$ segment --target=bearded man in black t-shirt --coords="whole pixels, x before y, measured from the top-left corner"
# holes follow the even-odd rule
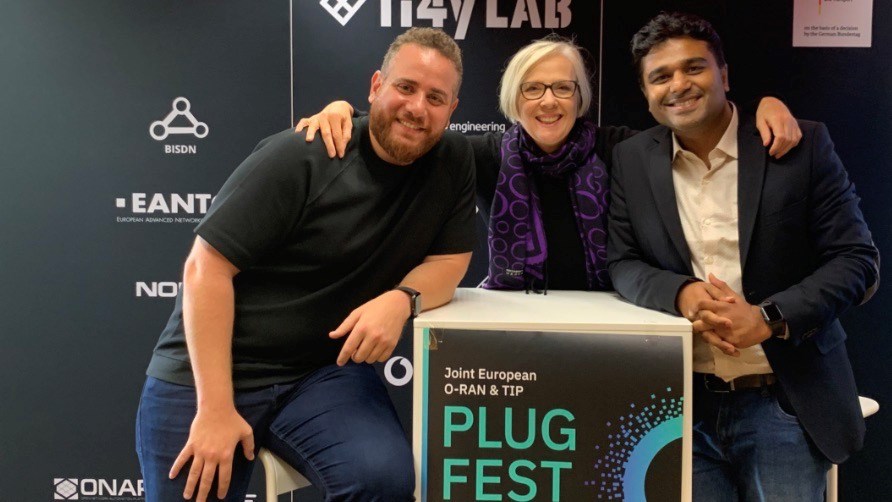
[[[355,120],[355,133],[342,159],[329,159],[322,144],[309,144],[288,129],[263,141],[226,182],[197,230],[196,240],[185,265],[183,291],[150,361],[137,420],[137,449],[142,467],[147,501],[218,498],[244,501],[256,448],[266,447],[297,469],[330,500],[411,500],[415,486],[412,453],[383,384],[370,364],[389,359],[406,321],[420,310],[448,302],[468,266],[474,238],[473,163],[470,147],[459,135],[443,132],[456,105],[462,70],[460,50],[441,30],[412,28],[394,41],[371,82],[369,117]]]

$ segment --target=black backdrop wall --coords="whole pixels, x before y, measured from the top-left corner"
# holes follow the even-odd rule
[[[0,342],[1,499],[28,501],[71,499],[139,500],[139,475],[133,444],[135,412],[149,354],[171,310],[196,218],[202,217],[207,201],[259,139],[290,124],[289,24],[288,1],[142,1],[4,1],[0,10],[0,101],[3,114],[0,130],[4,154],[0,174],[0,255],[2,330]],[[177,97],[185,98],[196,121],[207,124],[207,135],[173,134],[159,142],[150,135],[150,123],[165,119]],[[189,119],[178,115],[170,126],[192,127]]]
[[[178,291],[181,266],[192,238],[191,230],[226,177],[259,140],[338,96],[364,104],[370,77],[389,41],[407,25],[431,26],[442,15],[444,28],[459,39],[469,66],[454,123],[495,127],[505,123],[497,114],[496,81],[508,55],[528,41],[554,31],[573,36],[592,52],[603,98],[593,113],[605,124],[652,125],[630,67],[627,44],[632,33],[659,9],[693,10],[713,20],[727,44],[733,98],[744,104],[765,90],[782,94],[797,116],[826,122],[863,200],[862,206],[884,256],[892,252],[887,199],[892,190],[886,168],[892,155],[892,65],[892,4],[875,1],[872,49],[804,49],[791,47],[792,2],[612,0],[586,2],[565,0],[460,2],[351,1],[333,16],[321,4],[337,5],[339,1],[219,1],[9,0],[0,5],[0,136],[4,153],[0,173],[0,314],[0,445],[0,486],[3,500],[140,500],[139,470],[133,450],[133,421],[145,365]],[[861,393],[892,407],[888,362],[892,348],[883,330],[892,320],[892,294],[882,287],[874,300],[844,318]],[[892,417],[885,409],[868,421],[867,448],[841,468],[842,500],[884,500],[892,490],[885,468],[892,463]],[[390,385],[395,398],[407,417],[409,386]],[[475,284],[483,273],[484,253],[479,251],[465,285]],[[170,136],[156,141],[149,126],[164,119]]]

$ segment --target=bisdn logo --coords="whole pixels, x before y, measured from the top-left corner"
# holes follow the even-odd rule
[[[163,141],[171,135],[179,135],[192,136],[199,139],[204,138],[209,134],[209,128],[207,124],[198,120],[191,110],[191,104],[186,97],[177,97],[172,102],[171,109],[163,119],[152,122],[149,127],[149,134],[155,141]],[[165,154],[197,154],[197,146],[193,144],[164,144],[164,150]]]
[[[515,0],[514,3],[494,0],[432,0],[379,0],[379,19],[381,27],[393,27],[396,15],[400,27],[406,28],[427,22],[434,27],[442,28],[447,19],[456,23],[455,39],[460,40],[465,38],[476,4],[483,4],[476,12],[485,16],[485,27],[492,29],[514,29],[527,27],[537,29],[549,29],[566,28],[572,22],[571,0]],[[364,4],[367,0],[321,0],[320,5],[334,17],[344,27]]]
[[[73,478],[54,478],[54,500],[140,500],[144,495],[143,480],[117,479]]]

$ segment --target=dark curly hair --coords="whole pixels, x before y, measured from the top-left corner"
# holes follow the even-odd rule
[[[642,27],[632,38],[630,45],[634,65],[637,71],[639,84],[643,84],[642,75],[641,61],[653,48],[669,39],[687,37],[706,42],[719,67],[726,66],[721,39],[710,23],[704,19],[692,14],[673,12],[661,12]]]

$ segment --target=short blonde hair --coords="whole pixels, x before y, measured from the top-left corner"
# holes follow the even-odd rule
[[[513,123],[519,119],[519,112],[518,101],[521,96],[520,91],[520,86],[530,69],[544,59],[552,55],[558,54],[564,56],[571,62],[578,85],[577,118],[586,113],[591,103],[592,91],[589,76],[579,47],[570,40],[559,36],[553,35],[533,42],[519,50],[510,60],[503,74],[500,84],[499,99],[500,109],[504,116]]]

